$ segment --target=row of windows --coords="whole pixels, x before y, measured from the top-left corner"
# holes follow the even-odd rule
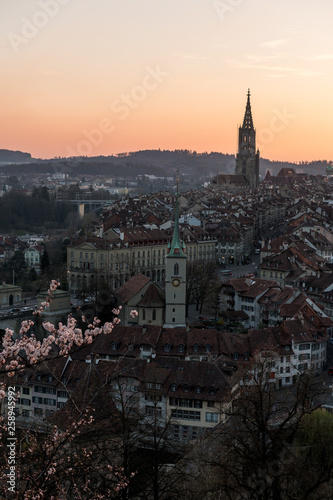
[[[179,419],[191,420],[200,421],[201,419],[201,414],[199,411],[183,410],[177,409],[173,409],[171,414],[172,418]],[[212,412],[206,412],[205,415],[205,421],[208,422],[213,423],[217,423],[218,421],[218,413]]]
[[[202,408],[202,401],[200,400],[185,399],[177,398],[169,398],[169,402],[170,406],[175,406],[192,408]]]
[[[56,400],[50,398],[34,397],[32,399],[33,403],[39,404],[43,404],[52,406],[56,406]]]
[[[36,392],[50,394],[56,394],[56,389],[52,387],[48,387],[36,386],[34,388],[35,393]]]
[[[217,394],[217,390],[216,387],[212,386],[211,386],[208,391],[208,392],[210,395]],[[183,392],[188,392],[192,389],[191,388],[188,384],[184,384],[182,387]],[[178,388],[177,384],[171,384],[170,389],[171,392],[175,392],[179,389]],[[196,386],[195,388],[195,392],[197,393],[201,393],[203,389],[201,386]]]
[[[183,344],[181,344],[177,346],[177,351],[182,353],[185,352],[186,348],[187,347]],[[210,344],[206,344],[204,347],[204,352],[208,353],[212,351],[212,347]],[[163,351],[166,352],[170,352],[172,347],[170,344],[165,344],[163,347]],[[200,351],[200,347],[199,344],[193,344],[192,348],[193,352],[198,352]]]
[[[180,419],[184,419],[200,421],[201,419],[201,415],[200,411],[173,409],[171,413],[172,418]]]

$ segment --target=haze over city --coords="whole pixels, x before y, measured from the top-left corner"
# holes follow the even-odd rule
[[[37,158],[83,154],[90,156],[115,154],[142,149],[186,149],[199,151],[217,151],[234,154],[237,148],[237,128],[243,116],[247,90],[251,88],[251,100],[258,145],[262,156],[274,160],[307,161],[333,158],[333,146],[330,137],[332,118],[331,82],[333,69],[332,34],[331,24],[333,5],[329,0],[317,2],[306,0],[271,2],[260,0],[232,0],[218,1],[202,0],[162,1],[68,0],[4,0],[2,4],[0,54],[2,70],[1,91],[2,96],[0,133],[2,148],[25,151]]]

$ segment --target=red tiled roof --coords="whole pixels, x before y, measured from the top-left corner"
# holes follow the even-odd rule
[[[119,302],[125,304],[141,290],[146,284],[150,282],[150,278],[147,277],[140,273],[131,278],[120,287],[113,292],[114,295]]]

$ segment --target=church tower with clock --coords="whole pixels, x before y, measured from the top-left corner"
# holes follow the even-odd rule
[[[259,187],[259,150],[256,151],[256,132],[253,123],[250,99],[250,90],[248,90],[247,101],[243,123],[239,128],[238,152],[236,158],[236,164],[235,175],[244,175],[248,180],[249,184],[252,189]]]
[[[185,246],[180,238],[179,229],[179,217],[178,200],[179,180],[177,174],[177,189],[176,206],[175,221],[172,239],[168,246],[168,253],[166,257],[165,299],[166,303],[165,312],[165,322],[164,327],[168,328],[177,327],[186,327],[186,267],[187,257],[185,251]]]

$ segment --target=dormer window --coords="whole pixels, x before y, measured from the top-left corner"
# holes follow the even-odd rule
[[[234,361],[238,361],[239,357],[239,355],[236,351],[233,355],[233,359]]]
[[[217,393],[217,389],[213,386],[212,385],[209,389],[209,394],[211,395],[215,395]]]
[[[190,388],[191,387],[187,384],[186,383],[183,387],[183,391],[185,392],[189,392]]]
[[[175,392],[177,391],[177,385],[175,384],[171,384],[170,389],[170,391]]]
[[[199,345],[198,344],[194,344],[193,347],[193,352],[199,352]]]
[[[200,386],[196,386],[195,389],[195,393],[199,394],[202,393],[202,387]]]
[[[178,352],[182,352],[181,353],[185,352],[185,346],[183,344],[179,344],[181,345],[178,345]]]
[[[164,352],[169,352],[171,351],[171,347],[170,344],[165,344],[163,348]]]
[[[113,341],[112,343],[111,341],[111,350],[117,350],[117,343]]]
[[[42,380],[41,379],[41,374],[37,374],[36,379],[38,381]]]
[[[250,354],[246,353],[244,355],[244,360],[247,361],[249,360],[249,355]]]
[[[51,383],[52,383],[53,379],[53,377],[54,376],[50,375],[48,377],[48,382]]]
[[[210,344],[206,344],[205,347],[205,351],[206,353],[210,353],[212,349],[211,345]]]

